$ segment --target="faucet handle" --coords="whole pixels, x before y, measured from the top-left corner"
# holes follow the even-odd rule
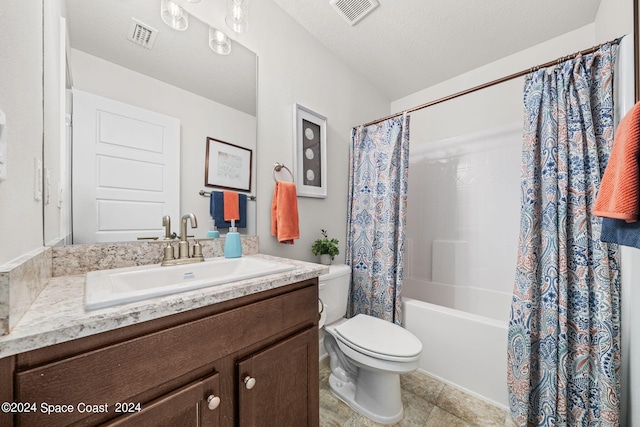
[[[164,253],[163,262],[167,261],[175,259],[174,258],[174,250],[171,244],[172,243],[167,242],[167,244],[165,248],[164,249]]]
[[[165,230],[164,240],[170,240],[175,239],[176,235],[176,233],[172,233],[171,230],[171,220],[169,215],[164,215],[162,219],[162,224]]]
[[[193,258],[203,258],[202,249],[202,247],[200,243],[196,240],[194,240],[193,251]]]

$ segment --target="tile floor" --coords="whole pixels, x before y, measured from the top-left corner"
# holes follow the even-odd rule
[[[449,385],[443,383],[424,373],[417,372],[401,375],[402,399],[404,406],[404,418],[394,426],[443,427],[516,427],[506,411],[491,405]],[[382,426],[357,413],[333,395],[328,386],[328,379],[330,372],[327,358],[320,362],[320,427],[372,427]]]

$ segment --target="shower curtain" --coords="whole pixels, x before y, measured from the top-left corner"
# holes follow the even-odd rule
[[[559,63],[556,67],[534,71],[526,77],[524,95],[525,113],[521,194],[521,225],[517,270],[509,324],[508,381],[511,414],[519,426],[526,426],[528,422],[538,426],[619,426],[620,308],[620,279],[617,246],[600,243],[601,219],[591,214],[596,195],[613,140],[613,71],[618,44],[605,44],[596,52]]]
[[[362,313],[401,324],[401,293],[403,277],[403,260],[405,245],[406,211],[409,158],[409,118],[406,113],[399,117],[392,118],[376,124],[354,128],[351,135],[346,260],[352,271],[348,313],[349,317]]]

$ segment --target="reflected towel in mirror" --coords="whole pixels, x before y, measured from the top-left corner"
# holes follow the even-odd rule
[[[229,191],[223,191],[223,202],[224,220],[226,221],[239,220],[240,215],[239,212],[239,197],[238,193]]]
[[[210,215],[215,221],[216,226],[219,228],[228,228],[231,226],[231,222],[224,219],[224,196],[222,191],[212,191],[210,201]],[[240,220],[235,223],[237,228],[246,228],[247,214],[247,194],[238,194],[238,200]]]

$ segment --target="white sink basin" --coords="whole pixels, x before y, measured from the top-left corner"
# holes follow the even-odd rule
[[[85,295],[85,306],[87,310],[93,310],[131,302],[144,300],[160,296],[173,294],[196,289],[224,284],[231,282],[293,270],[294,266],[288,264],[252,257],[247,256],[230,259],[219,257],[208,259],[203,262],[182,265],[170,266],[150,265],[89,272],[86,276]]]

